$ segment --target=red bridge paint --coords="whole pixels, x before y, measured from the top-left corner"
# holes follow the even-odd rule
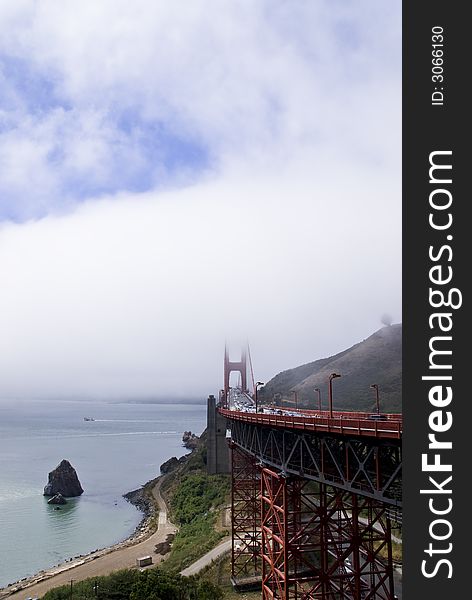
[[[282,413],[282,415],[258,413],[249,413],[220,408],[219,412],[228,419],[277,428],[300,430],[349,436],[356,436],[389,439],[402,439],[402,414],[387,414],[385,420],[373,420],[369,418],[370,413],[354,412],[334,412],[330,419],[328,411],[299,411],[299,415],[295,416]]]

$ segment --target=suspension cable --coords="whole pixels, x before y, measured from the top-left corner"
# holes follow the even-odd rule
[[[254,393],[255,389],[254,375],[253,370],[252,362],[249,345],[249,342],[247,342],[247,350],[249,361],[251,377],[253,393]]]

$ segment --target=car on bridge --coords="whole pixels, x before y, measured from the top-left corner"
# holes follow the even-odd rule
[[[373,414],[369,414],[368,417],[369,420],[378,421],[382,421],[387,420],[387,416],[383,414],[375,413]]]

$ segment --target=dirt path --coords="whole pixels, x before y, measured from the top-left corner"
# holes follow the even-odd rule
[[[125,542],[109,549],[99,551],[82,558],[60,566],[43,573],[39,576],[42,580],[27,586],[26,583],[11,586],[19,590],[18,585],[23,585],[21,591],[11,592],[0,592],[0,598],[19,599],[23,600],[28,597],[39,598],[52,588],[66,584],[70,584],[71,580],[78,581],[92,577],[106,575],[119,569],[135,567],[137,558],[148,555],[152,556],[154,565],[160,562],[164,557],[154,554],[155,545],[166,540],[168,534],[176,533],[176,527],[168,520],[166,506],[159,489],[164,478],[160,477],[152,492],[159,509],[158,524],[158,530],[143,541],[127,546]]]

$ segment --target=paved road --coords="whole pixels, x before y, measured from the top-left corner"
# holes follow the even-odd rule
[[[205,567],[209,565],[212,561],[224,554],[228,553],[231,549],[231,539],[225,540],[218,545],[191,565],[179,573],[184,576],[190,576],[195,574],[201,571]]]
[[[23,600],[30,596],[39,598],[52,588],[66,584],[70,584],[71,580],[78,581],[89,578],[108,574],[117,570],[136,566],[136,558],[149,555],[153,556],[153,564],[160,562],[164,557],[154,554],[155,545],[166,540],[168,534],[175,533],[177,528],[167,519],[166,506],[159,489],[164,478],[160,477],[152,492],[159,508],[158,530],[153,534],[143,541],[129,546],[122,545],[118,549],[99,551],[81,559],[65,565],[55,568],[44,574],[44,580],[27,587],[15,593],[0,593],[0,598],[17,599]]]

